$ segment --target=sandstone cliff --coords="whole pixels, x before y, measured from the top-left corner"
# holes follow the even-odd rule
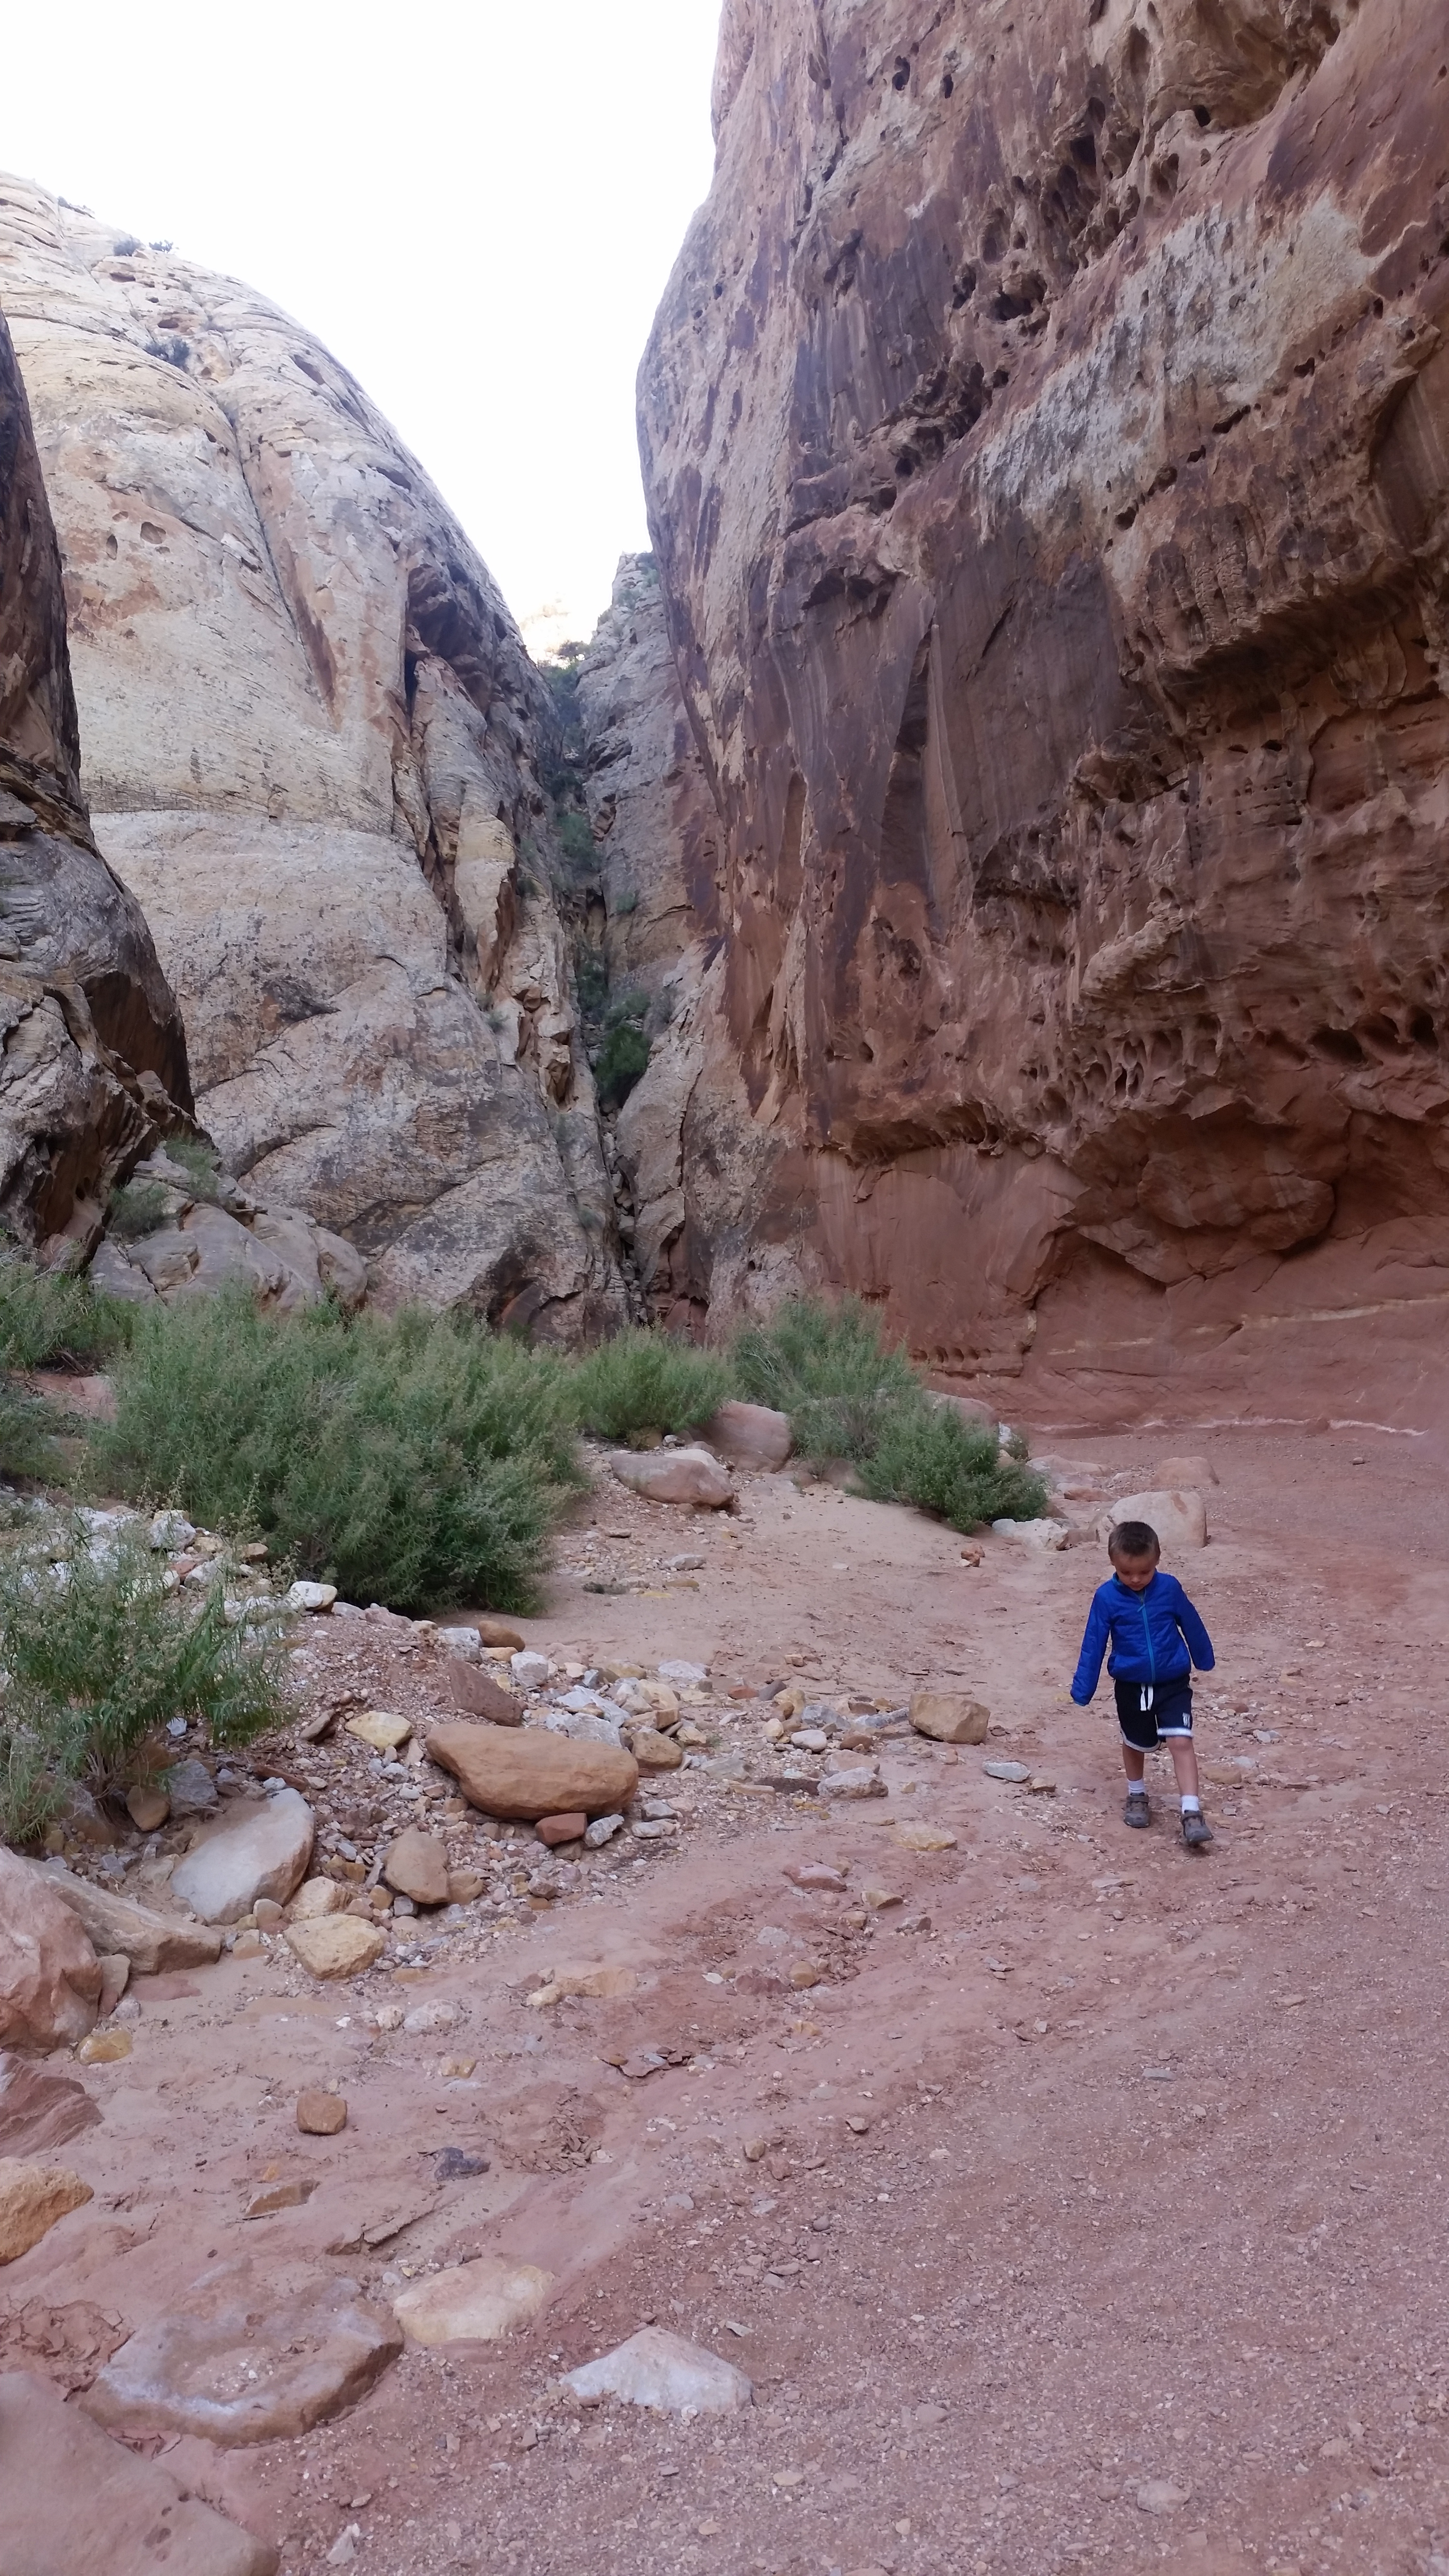
[[[719,1009],[694,1031],[695,1071],[728,1060],[747,1096],[731,1205],[696,1211],[697,1296],[713,1298],[712,1249],[863,1289],[945,1371],[1029,1373],[1044,1406],[1130,1404],[1134,1379],[1176,1373],[1183,1391],[1269,1403],[1287,1365],[1338,1414],[1431,1375],[1449,1289],[1449,984],[1443,888],[1449,856],[1449,67],[1442,14],[1399,0],[1230,0],[1210,13],[1185,0],[1026,0],[1009,16],[950,0],[725,0],[716,91],[717,174],[667,292],[640,378],[641,446],[676,664],[721,821]],[[670,1068],[658,1058],[625,1115],[640,1123]]]
[[[190,1097],[182,1024],[139,908],[95,850],[80,786],[76,715],[68,664],[60,562],[23,389],[8,335],[0,320],[0,1228],[51,1261],[91,1250],[111,1188],[160,1134],[183,1121]]]
[[[425,476],[354,382],[316,341],[248,289],[142,244],[20,181],[0,180],[0,304],[13,328],[64,558],[86,783],[101,847],[143,905],[184,1013],[201,1121],[258,1198],[300,1207],[367,1255],[381,1297],[458,1301],[569,1336],[623,1311],[589,1070],[576,1031],[567,948],[548,884],[549,806],[537,774],[552,722],[549,700],[490,576]]]

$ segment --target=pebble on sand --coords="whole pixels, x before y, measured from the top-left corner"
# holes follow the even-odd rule
[[[302,2134],[328,2136],[338,2134],[348,2123],[348,2105],[343,2097],[321,2089],[308,2089],[298,2097],[296,2108],[297,2125]]]

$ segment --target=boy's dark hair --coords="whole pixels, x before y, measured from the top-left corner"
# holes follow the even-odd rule
[[[1135,1559],[1161,1553],[1157,1533],[1143,1521],[1124,1521],[1115,1525],[1108,1540],[1109,1557]]]

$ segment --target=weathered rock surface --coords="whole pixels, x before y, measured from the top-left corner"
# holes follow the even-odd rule
[[[456,1657],[450,1657],[446,1668],[450,1694],[455,1705],[469,1716],[483,1719],[493,1724],[511,1727],[521,1725],[525,1713],[523,1702],[506,1690],[487,1672]]]
[[[457,1779],[466,1799],[480,1810],[503,1819],[536,1821],[539,1817],[581,1810],[591,1816],[622,1808],[636,1792],[639,1775],[637,1762],[623,1747],[576,1741],[539,1729],[505,1730],[459,1722],[436,1726],[427,1737],[428,1757]]]
[[[0,318],[0,1213],[13,1236],[51,1260],[92,1250],[110,1188],[192,1102],[181,1021],[140,908],[97,853],[81,788],[77,721],[68,660],[61,563],[21,379],[5,322]]]
[[[0,300],[15,329],[66,564],[87,784],[106,856],[144,908],[183,1009],[205,1127],[263,1205],[303,1210],[371,1260],[380,1297],[455,1300],[569,1335],[624,1312],[591,1081],[576,1028],[567,945],[546,877],[552,820],[538,770],[554,728],[550,702],[492,579],[414,459],[330,353],[259,295],[94,220],[18,179],[0,181]]]
[[[618,1480],[648,1500],[687,1508],[718,1509],[727,1507],[734,1500],[734,1489],[726,1470],[707,1448],[683,1447],[640,1452],[625,1450],[609,1452],[607,1463]]]
[[[1208,1532],[1204,1495],[1193,1489],[1148,1490],[1113,1502],[1098,1524],[1104,1539],[1117,1524],[1124,1521],[1142,1521],[1155,1530],[1164,1557],[1170,1558],[1174,1550],[1202,1548],[1207,1542]]]
[[[32,2160],[57,2148],[101,2121],[100,2109],[80,2082],[10,2053],[0,2053],[0,2154]]]
[[[9,2264],[30,2250],[61,2218],[93,2198],[92,2187],[71,2169],[45,2166],[35,2162],[7,2157],[0,2160],[0,2264]]]
[[[314,1832],[312,1809],[298,1791],[285,1787],[260,1804],[239,1805],[207,1829],[175,1868],[170,1883],[174,1894],[205,1923],[235,1923],[262,1896],[284,1904],[303,1881],[312,1851]]]
[[[934,1740],[949,1744],[976,1744],[986,1741],[990,1720],[989,1708],[970,1694],[953,1691],[922,1690],[913,1693],[909,1706],[910,1724],[915,1731]]]
[[[731,1399],[720,1406],[704,1425],[701,1437],[708,1446],[731,1465],[759,1472],[773,1472],[784,1466],[790,1457],[793,1442],[789,1416],[771,1407]]]
[[[342,2413],[368,2391],[401,2349],[402,2335],[388,2311],[364,2300],[355,2281],[312,2273],[277,2296],[245,2258],[219,2264],[196,2280],[183,2306],[122,2343],[81,2401],[98,2423],[111,2427],[194,2433],[224,2446],[290,2438]]]
[[[607,2355],[565,2374],[564,2385],[588,2403],[608,2396],[657,2411],[725,2412],[739,2410],[752,2403],[752,2384],[746,2375],[724,2359],[663,2329],[647,2326]]]
[[[376,1926],[340,1912],[325,1916],[309,1915],[292,1920],[284,1937],[295,1955],[310,1972],[322,1980],[356,1975],[376,1963],[386,1946],[383,1933]]]
[[[111,2438],[56,2389],[26,2371],[0,2374],[0,2515],[8,2563],[19,2576],[75,2576],[79,2569],[104,2568],[107,2576],[151,2576],[164,2565],[185,2571],[185,2576],[277,2576],[279,2551],[241,2529],[185,2489],[160,2460],[145,2459]]]
[[[440,1905],[448,1901],[448,1875],[446,1847],[442,1840],[416,1827],[408,1827],[389,1845],[381,1871],[387,1886],[423,1905]]]
[[[719,949],[620,1118],[620,1149],[638,1166],[639,1256],[685,1244],[692,1301],[736,1302],[784,1274],[862,1288],[939,1368],[1025,1377],[1044,1402],[1078,1388],[1115,1411],[1143,1378],[1211,1391],[1357,1415],[1368,1387],[1417,1398],[1449,1282],[1447,939],[1434,897],[1449,832],[1449,381],[1439,26],[1423,9],[1237,0],[1212,13],[1035,1],[1010,23],[877,0],[729,0],[720,32],[716,177],[670,282],[641,374],[641,433],[653,533],[677,669],[721,818]]]
[[[410,2340],[431,2347],[462,2341],[495,2341],[530,2322],[545,2304],[554,2275],[529,2264],[511,2264],[499,2258],[486,2256],[436,2273],[400,2294],[393,2302],[394,2313]]]
[[[150,1974],[210,1963],[219,1958],[223,1936],[206,1922],[191,1922],[158,1913],[101,1888],[61,1866],[28,1864],[48,1890],[53,1890],[77,1918],[97,1952],[122,1954],[137,1973]]]
[[[103,1979],[95,1951],[75,1913],[46,1882],[46,1874],[0,1846],[0,2043],[9,2048],[45,2050],[78,2042],[93,2028]]]
[[[106,1235],[91,1266],[92,1279],[110,1293],[141,1304],[160,1296],[167,1304],[241,1285],[264,1310],[288,1314],[332,1296],[347,1312],[358,1308],[368,1292],[368,1266],[352,1244],[295,1209],[264,1205],[223,1174],[218,1176],[214,1200],[195,1198],[195,1181],[162,1148],[135,1165],[134,1182],[160,1189],[166,1204],[166,1218],[141,1239],[124,1244],[113,1234]]]

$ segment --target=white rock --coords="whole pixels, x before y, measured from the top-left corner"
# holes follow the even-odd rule
[[[302,1882],[313,1847],[314,1823],[311,1807],[297,1791],[285,1787],[262,1804],[234,1811],[209,1831],[177,1865],[170,1882],[173,1894],[204,1922],[230,1923],[250,1912],[258,1896],[285,1903]]]
[[[621,1743],[619,1716],[608,1716],[598,1709],[578,1712],[555,1708],[547,1710],[543,1723],[548,1730],[576,1741],[604,1743],[617,1746]]]
[[[510,1668],[515,1681],[524,1690],[538,1690],[546,1686],[550,1672],[549,1658],[535,1651],[524,1649],[513,1653],[510,1659]]]
[[[196,1527],[179,1510],[157,1512],[150,1525],[149,1544],[154,1551],[173,1553],[183,1550],[197,1535]]]
[[[393,2301],[393,2310],[409,2339],[431,2347],[461,2341],[494,2341],[533,2319],[545,2302],[555,2276],[541,2269],[486,2256],[421,2279]]]
[[[586,1846],[591,1849],[602,1849],[623,1827],[625,1820],[622,1814],[616,1813],[602,1816],[592,1821],[587,1827],[583,1838]]]
[[[817,1783],[817,1795],[829,1801],[854,1800],[885,1796],[887,1792],[886,1785],[880,1778],[877,1769],[872,1765],[823,1775]]]
[[[992,1521],[991,1526],[995,1534],[1046,1550],[1057,1550],[1065,1546],[1068,1534],[1067,1524],[1048,1518],[1019,1521],[1003,1518]]]
[[[1145,1522],[1155,1530],[1164,1557],[1176,1551],[1198,1549],[1207,1544],[1208,1532],[1205,1500],[1201,1491],[1187,1487],[1147,1491],[1117,1500],[1108,1507],[1098,1524],[1098,1533],[1105,1541],[1116,1524],[1131,1520]]]
[[[437,1631],[438,1642],[445,1652],[458,1659],[475,1664],[481,1656],[481,1635],[475,1627],[446,1627]]]
[[[299,1579],[291,1585],[285,1597],[284,1608],[297,1612],[322,1613],[330,1611],[338,1596],[336,1586]]]
[[[660,1663],[657,1669],[659,1679],[676,1687],[686,1687],[705,1683],[708,1678],[708,1669],[697,1664],[679,1660],[668,1660]]]
[[[565,2374],[562,2384],[585,2402],[608,2396],[657,2411],[692,2413],[738,2411],[752,2403],[752,2383],[737,2367],[711,2352],[658,2327],[646,2327],[600,2359]]]

